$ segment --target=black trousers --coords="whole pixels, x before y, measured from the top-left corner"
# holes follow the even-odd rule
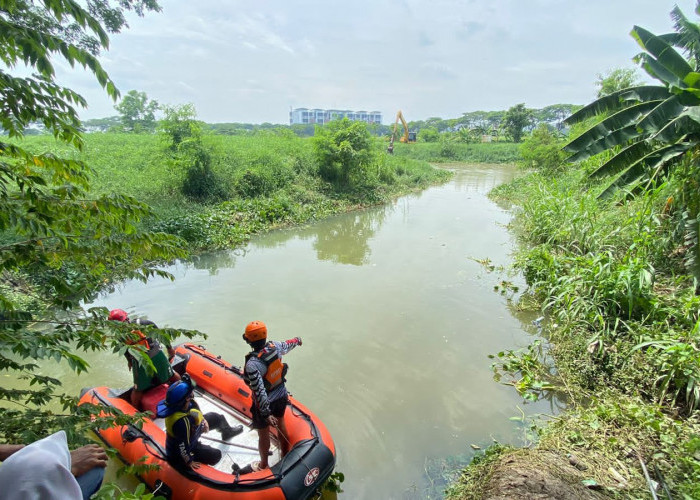
[[[221,450],[207,445],[199,441],[192,451],[194,461],[209,465],[215,465],[221,460],[222,456]],[[209,425],[210,429],[219,429],[223,426],[228,425],[224,417],[220,414],[214,412],[210,412],[203,415]],[[197,473],[187,465],[178,456],[168,463],[185,475]]]

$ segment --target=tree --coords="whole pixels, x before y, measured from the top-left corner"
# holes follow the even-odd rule
[[[158,102],[154,100],[149,100],[145,92],[139,92],[135,90],[130,90],[114,108],[120,113],[122,125],[126,131],[140,132],[145,131],[154,131],[156,124],[155,113],[159,108]]]
[[[219,201],[227,197],[227,191],[212,168],[212,154],[203,141],[203,123],[196,119],[196,111],[194,105],[190,103],[185,105],[164,107],[164,118],[159,125],[159,129],[169,142],[168,150],[172,155],[174,165],[179,169],[183,169],[185,173],[181,188],[182,193],[189,198],[199,202]]]
[[[524,128],[531,124],[532,116],[532,110],[525,108],[525,104],[521,103],[508,109],[504,117],[502,126],[505,130],[507,136],[514,142],[519,143],[523,135]]]
[[[197,139],[201,138],[203,129],[202,122],[198,121],[195,106],[191,103],[171,107],[167,105],[163,107],[164,117],[159,124],[159,130],[169,142],[169,147],[172,151],[176,151],[180,144],[185,141],[193,138]]]
[[[619,68],[609,71],[606,75],[599,74],[596,86],[598,87],[597,98],[603,97],[624,89],[637,86],[641,84],[641,82],[637,74],[637,70],[634,68]]]
[[[522,165],[526,168],[531,168],[546,173],[551,173],[557,171],[565,164],[566,154],[562,149],[563,144],[563,140],[550,130],[548,124],[542,123],[529,135],[525,139],[520,146],[520,150],[522,158]]]
[[[563,130],[563,121],[574,112],[582,107],[582,106],[567,104],[554,104],[538,110],[533,111],[533,122],[538,125],[544,123],[551,125],[558,130]]]
[[[602,97],[578,111],[565,121],[569,124],[577,124],[596,117],[604,117],[564,147],[571,155],[568,161],[580,161],[605,151],[610,157],[589,175],[593,178],[610,178],[600,197],[609,197],[622,190],[629,194],[639,193],[655,186],[661,180],[673,174],[678,165],[688,165],[692,184],[697,185],[700,175],[696,156],[700,146],[700,27],[688,20],[677,7],[672,10],[672,17],[675,21],[675,33],[657,36],[636,25],[630,33],[644,50],[634,58],[650,76],[659,81],[662,85],[644,85],[621,90]],[[700,199],[696,188],[682,194],[686,233],[685,245],[690,247],[686,263],[700,280],[700,248],[698,238]],[[688,55],[687,60],[676,49],[684,50]]]
[[[427,142],[438,142],[440,138],[440,133],[437,128],[432,126],[429,126],[420,130],[419,136],[422,141]]]
[[[349,121],[346,117],[341,120],[334,120],[322,127],[317,126],[313,140],[315,153],[319,164],[319,173],[324,180],[334,183],[341,187],[348,187],[361,180],[373,158],[371,137],[364,122]]]
[[[149,234],[138,230],[137,221],[151,213],[149,208],[135,199],[117,194],[94,197],[90,194],[90,169],[85,163],[47,153],[36,154],[15,143],[0,141],[0,230],[4,236],[0,248],[0,371],[25,383],[20,387],[0,386],[0,433],[5,440],[30,440],[45,435],[48,430],[65,427],[71,438],[82,435],[80,431],[87,423],[87,408],[76,408],[77,396],[60,393],[61,380],[38,371],[39,364],[54,360],[63,362],[79,373],[89,368],[81,353],[94,350],[126,351],[123,340],[129,333],[125,326],[109,326],[104,308],[83,312],[80,303],[90,300],[106,280],[114,276],[146,280],[153,275],[169,276],[153,264],[185,255],[176,238],[162,234]],[[81,126],[75,107],[87,105],[82,96],[54,81],[53,58],[88,69],[111,97],[116,98],[119,92],[95,56],[109,44],[108,33],[115,33],[125,26],[124,9],[130,9],[140,14],[160,8],[154,0],[120,0],[113,5],[104,0],[90,0],[79,3],[73,0],[0,1],[0,57],[8,70],[0,68],[0,123],[10,137],[21,138],[27,125],[38,121],[58,139],[82,149]],[[15,76],[10,72],[20,62],[36,72],[30,77]],[[134,355],[148,363],[146,354],[134,349]]]

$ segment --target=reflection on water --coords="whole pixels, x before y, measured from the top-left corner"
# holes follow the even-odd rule
[[[319,229],[314,234],[315,239],[314,246],[319,260],[327,260],[335,263],[357,265],[367,264],[371,250],[368,242],[384,219],[388,208],[383,209],[359,212],[352,217],[345,217],[341,219],[333,218],[328,225],[318,225]]]
[[[265,320],[275,340],[301,336],[305,343],[285,359],[289,364],[288,385],[292,393],[319,415],[329,428],[338,446],[338,469],[347,476],[340,499],[387,499],[424,498],[436,480],[425,473],[450,456],[453,464],[472,453],[470,444],[488,445],[492,438],[505,442],[519,442],[519,431],[509,417],[519,416],[518,404],[528,413],[555,410],[546,402],[524,405],[513,389],[493,382],[488,355],[506,349],[516,349],[529,344],[532,316],[509,310],[507,299],[492,291],[499,278],[489,274],[474,259],[489,258],[494,265],[509,265],[514,242],[505,228],[512,215],[485,196],[491,188],[514,177],[512,166],[450,166],[457,173],[451,182],[399,199],[394,204],[330,218],[304,227],[271,232],[254,238],[244,252],[211,254],[168,268],[177,277],[174,282],[156,279],[146,285],[131,281],[97,300],[95,306],[120,307],[150,318],[160,325],[196,329],[207,333],[206,347],[239,365],[247,350],[239,335],[250,320]],[[106,368],[92,374],[89,381],[68,379],[77,388],[90,384],[128,384],[128,373],[122,360],[101,352],[92,362]]]

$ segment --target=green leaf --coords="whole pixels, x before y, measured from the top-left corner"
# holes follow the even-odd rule
[[[648,53],[655,57],[659,64],[681,81],[690,73],[694,70],[682,56],[675,51],[674,48],[665,41],[643,28],[636,26],[632,30],[631,34]]]
[[[629,126],[636,123],[650,111],[663,102],[654,100],[633,105],[618,112],[598,123],[564,146],[563,150],[574,153],[588,153],[587,156],[600,152],[599,148],[593,148],[592,152],[588,152],[589,147],[617,130],[629,128],[612,139],[612,141],[623,140],[625,141],[640,134],[635,134]],[[605,149],[620,144],[617,142],[612,142]]]
[[[606,112],[612,112],[636,103],[651,101],[659,101],[667,99],[671,95],[664,86],[650,85],[624,89],[603,97],[582,108],[563,121],[568,125],[572,125]]]

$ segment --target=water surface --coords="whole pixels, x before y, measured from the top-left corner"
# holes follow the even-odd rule
[[[288,388],[326,423],[336,442],[338,456],[337,469],[346,475],[341,498],[356,499],[424,498],[434,494],[429,485],[439,480],[435,473],[445,468],[445,459],[469,456],[472,444],[488,445],[492,439],[517,443],[520,431],[509,418],[519,414],[516,404],[531,413],[544,407],[524,406],[514,390],[493,381],[488,354],[524,346],[531,340],[531,316],[517,317],[505,298],[492,290],[502,277],[488,273],[474,259],[489,259],[496,265],[509,265],[515,243],[505,227],[512,215],[486,197],[489,190],[515,176],[513,166],[451,165],[456,174],[452,182],[401,198],[389,205],[342,215],[294,229],[274,231],[253,239],[244,251],[217,253],[169,268],[176,281],[127,282],[94,303],[148,317],[161,326],[197,329],[208,334],[207,348],[240,366],[247,349],[240,336],[247,322],[254,320],[266,321],[272,339],[303,338],[303,344],[284,359],[289,363]],[[91,362],[104,368],[91,374],[90,383],[127,386],[131,381],[124,360],[103,352]],[[77,386],[89,385],[82,379],[74,381]]]

